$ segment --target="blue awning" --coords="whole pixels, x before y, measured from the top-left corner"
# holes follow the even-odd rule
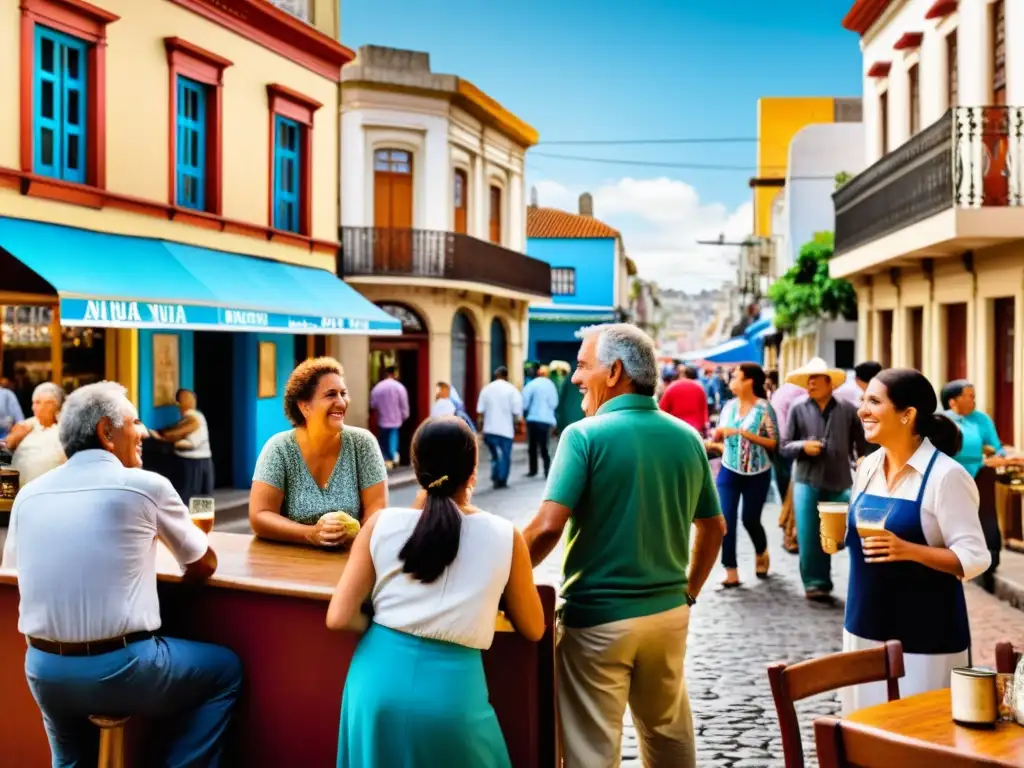
[[[384,335],[401,333],[401,324],[330,272],[250,256],[153,239],[97,232],[40,222],[0,217],[0,247],[48,283],[59,296],[61,324],[67,326],[242,331],[288,333]]]
[[[742,363],[746,362],[761,363],[762,356],[751,341],[744,337],[740,336],[728,340],[714,347],[686,354],[686,361],[697,361],[701,360],[709,362],[726,363]]]

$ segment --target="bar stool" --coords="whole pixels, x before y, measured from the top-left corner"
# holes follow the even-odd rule
[[[88,720],[100,729],[99,751],[97,768],[125,768],[125,727],[130,717],[113,717],[102,715],[90,715]]]

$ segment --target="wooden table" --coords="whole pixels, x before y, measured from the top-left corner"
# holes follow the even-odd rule
[[[232,648],[241,658],[245,672],[245,684],[223,764],[227,768],[276,768],[287,765],[329,768],[335,764],[341,696],[348,667],[359,638],[357,626],[348,632],[332,632],[325,627],[326,606],[347,561],[346,554],[262,541],[248,535],[213,532],[210,538],[219,560],[218,572],[204,585],[184,584],[170,554],[161,548],[157,562],[163,634],[214,643]],[[516,768],[556,766],[554,662],[554,589],[540,587],[548,629],[540,643],[531,643],[513,631],[510,624],[499,615],[494,645],[483,655],[490,696]],[[39,713],[24,678],[25,640],[17,633],[18,597],[16,572],[0,570],[0,697],[5,712],[0,720],[0,765],[32,767],[48,765],[48,749]],[[128,738],[135,742],[151,742],[152,731],[133,719]],[[132,768],[156,764],[135,754]]]
[[[997,723],[994,729],[969,728],[955,724],[952,719],[949,689],[929,692],[860,710],[843,719],[909,738],[951,748],[969,756],[999,761],[1003,765],[1017,767],[1024,766],[1024,727],[1013,723]]]

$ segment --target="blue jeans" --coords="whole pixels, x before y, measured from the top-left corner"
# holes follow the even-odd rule
[[[817,506],[819,501],[848,502],[850,497],[850,489],[838,492],[823,490],[804,483],[797,482],[793,484],[793,505],[796,523],[801,576],[805,590],[818,589],[830,593],[833,587],[831,576],[831,556],[822,550],[820,542],[820,520]]]
[[[737,565],[736,555],[738,518],[739,506],[742,499],[742,521],[754,545],[755,551],[759,556],[767,550],[767,537],[761,521],[761,514],[771,485],[771,471],[766,471],[752,475],[745,475],[734,472],[722,465],[716,482],[723,514],[727,524],[727,531],[723,541],[722,552],[722,566],[733,570]]]
[[[178,639],[155,637],[106,654],[89,657],[58,656],[29,647],[25,663],[28,685],[42,713],[55,768],[75,768],[96,764],[99,730],[86,719],[93,714],[116,716],[135,715],[157,718],[174,718],[175,729],[163,765],[171,768],[219,765],[225,733],[242,683],[242,666],[234,652],[219,646]]]
[[[383,456],[386,461],[396,461],[399,455],[399,435],[400,427],[379,427],[379,443]]]
[[[484,434],[484,441],[490,451],[492,464],[491,479],[494,484],[507,484],[511,466],[511,455],[513,443],[513,439],[492,434]]]

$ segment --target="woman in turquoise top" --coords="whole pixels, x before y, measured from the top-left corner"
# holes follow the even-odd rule
[[[756,553],[756,576],[761,579],[767,576],[769,565],[766,534],[760,519],[771,483],[772,454],[778,442],[778,429],[775,414],[767,400],[765,388],[766,373],[757,364],[741,364],[734,370],[729,386],[735,396],[723,405],[713,440],[724,443],[721,469],[716,480],[722,511],[727,523],[727,531],[722,548],[722,563],[727,575],[721,586],[734,587],[740,586],[736,556],[738,511],[742,499],[742,521],[754,545]]]
[[[249,520],[255,536],[284,542],[332,548],[348,543],[354,536],[338,523],[321,518],[328,512],[343,511],[361,522],[387,505],[386,468],[377,440],[369,431],[343,424],[349,400],[341,365],[330,357],[305,360],[291,374],[284,393],[285,412],[295,428],[270,437],[257,460],[250,497]]]
[[[982,585],[990,591],[994,591],[994,573],[999,563],[1002,543],[995,506],[995,468],[1020,461],[1006,458],[997,430],[991,418],[984,412],[976,409],[975,388],[968,380],[955,380],[943,387],[941,394],[942,403],[947,407],[945,413],[958,427],[962,436],[962,448],[953,458],[974,478],[979,494],[979,514],[987,545],[992,557],[991,565],[981,578]]]

